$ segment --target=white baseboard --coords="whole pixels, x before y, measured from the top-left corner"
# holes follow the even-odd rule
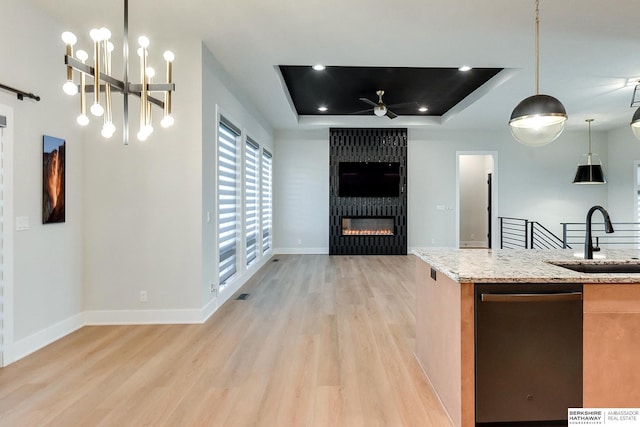
[[[329,254],[329,250],[328,247],[312,248],[302,248],[296,247],[294,248],[275,248],[274,251],[275,254]]]
[[[460,244],[460,248],[470,247],[475,248],[486,248],[487,246],[487,242],[486,240],[484,241],[461,241]]]
[[[14,342],[12,346],[11,356],[11,360],[5,360],[5,365],[7,365],[21,359],[71,333],[79,329],[85,325],[83,313],[79,313],[46,328],[32,335]]]
[[[202,312],[200,309],[159,309],[157,310],[105,310],[87,311],[84,313],[85,325],[123,325],[146,324],[194,324],[203,323]]]

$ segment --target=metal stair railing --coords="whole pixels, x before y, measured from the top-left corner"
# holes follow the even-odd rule
[[[537,221],[531,221],[527,219],[510,217],[499,217],[500,231],[500,249],[545,249],[572,248],[568,244]]]
[[[640,223],[636,222],[624,222],[612,223],[615,232],[610,234],[605,233],[604,222],[598,223],[592,223],[592,234],[595,246],[626,248],[640,248]],[[568,245],[572,244],[578,247],[584,244],[586,229],[586,223],[561,223],[563,227],[563,241]]]

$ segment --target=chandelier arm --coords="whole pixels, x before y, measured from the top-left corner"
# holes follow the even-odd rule
[[[123,88],[122,92],[123,96],[123,144],[128,146],[129,139],[128,100],[130,85],[128,80],[129,66],[128,59],[129,55],[128,28],[129,11],[128,8],[128,0],[124,0],[124,11],[123,34]]]

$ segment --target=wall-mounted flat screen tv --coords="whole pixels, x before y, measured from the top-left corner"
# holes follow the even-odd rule
[[[340,162],[338,166],[339,171],[338,194],[341,197],[400,197],[400,163],[396,162]]]

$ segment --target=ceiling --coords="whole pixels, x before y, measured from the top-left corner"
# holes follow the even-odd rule
[[[296,112],[298,116],[357,115],[373,115],[373,109],[381,100],[392,114],[386,115],[391,119],[395,119],[397,115],[403,116],[442,117],[448,114],[461,102],[499,73],[503,69],[496,68],[461,71],[457,68],[395,67],[355,67],[331,66],[316,70],[311,65],[301,66],[280,65],[279,69]]]
[[[535,91],[534,0],[325,0],[321,2],[281,0],[234,0],[230,1],[198,0],[134,0],[130,6],[130,34],[142,27],[152,37],[163,39],[174,37],[202,40],[255,107],[275,129],[313,128],[331,126],[389,126],[426,127],[437,129],[505,129],[513,107]],[[636,0],[542,0],[540,6],[540,92],[557,97],[564,105],[569,116],[567,128],[584,129],[586,118],[594,118],[593,131],[609,129],[628,124],[633,114],[630,103],[634,86],[627,86],[627,79],[640,77],[640,2]],[[476,69],[497,68],[504,70],[462,102],[442,120],[416,115],[393,119],[364,115],[298,115],[287,93],[278,65],[306,66],[318,63],[339,67],[387,67],[454,68],[468,64]],[[64,25],[77,30],[103,25],[115,28],[122,23],[122,2],[99,0],[27,0],[54,16]],[[175,67],[184,66],[177,51]],[[385,99],[392,103],[392,91],[388,89]],[[375,101],[375,92],[366,96]]]

